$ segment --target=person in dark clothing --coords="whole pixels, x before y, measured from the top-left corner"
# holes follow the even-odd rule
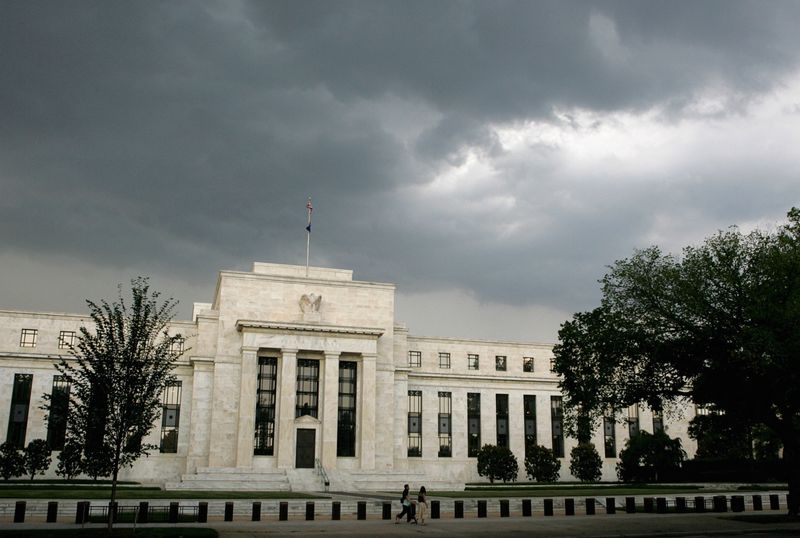
[[[411,504],[409,496],[409,487],[407,483],[404,487],[401,497],[401,501],[402,511],[396,516],[395,521],[396,524],[399,523],[403,515],[407,515],[408,522],[411,518]]]

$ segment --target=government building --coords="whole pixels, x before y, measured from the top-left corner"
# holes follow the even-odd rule
[[[479,481],[475,453],[484,443],[510,447],[520,464],[519,480],[526,480],[524,465],[526,449],[537,444],[551,448],[562,459],[561,480],[575,480],[569,473],[569,451],[577,442],[565,435],[557,376],[551,372],[552,344],[413,336],[395,317],[395,285],[354,280],[352,270],[256,263],[250,272],[220,271],[211,303],[195,303],[191,321],[173,321],[170,330],[184,336],[182,356],[175,370],[177,382],[164,391],[162,416],[145,441],[160,448],[122,472],[121,479],[164,484],[167,489],[221,489],[343,491],[398,489],[405,483],[436,489],[460,489],[468,482]],[[21,447],[34,439],[47,439],[54,451],[63,446],[65,421],[46,420],[43,395],[50,392],[55,399],[68,397],[69,385],[53,367],[89,320],[87,315],[12,311],[0,311],[0,432],[6,432],[6,440]],[[678,437],[691,458],[696,444],[687,437],[687,423],[695,414],[688,406],[680,420],[670,421],[644,406],[632,406],[623,421],[606,420],[594,433],[593,442],[604,459],[603,480],[616,480],[617,456],[627,438],[639,430],[664,430],[672,437]],[[48,477],[55,477],[55,453]]]

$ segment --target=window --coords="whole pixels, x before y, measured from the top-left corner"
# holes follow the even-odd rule
[[[615,420],[613,411],[609,411],[604,414],[603,420],[604,440],[604,456],[607,458],[617,458],[616,447]]]
[[[439,442],[439,446],[438,457],[452,457],[452,432],[451,428],[452,412],[452,396],[451,392],[438,392],[439,402],[438,426]]]
[[[274,455],[275,418],[277,373],[277,357],[258,357],[259,368],[257,382],[255,424],[254,447],[254,455]]]
[[[496,422],[497,446],[509,448],[509,438],[508,417],[509,413],[508,402],[508,394],[496,394]]]
[[[536,430],[536,399],[535,395],[523,395],[524,421],[525,443],[525,453],[526,459],[530,454],[537,443]]]
[[[76,337],[75,331],[60,331],[58,341],[58,349],[70,349],[74,346]]]
[[[507,369],[507,357],[505,356],[498,356],[500,355],[496,356],[496,361],[495,363],[496,371],[506,371]]]
[[[38,331],[37,329],[22,329],[20,337],[20,347],[27,347],[32,348],[36,347],[36,343],[37,339]]]
[[[33,374],[15,374],[13,389],[11,400],[10,413],[6,441],[14,447],[21,449],[25,446],[25,440]]]
[[[180,414],[180,406],[182,387],[182,381],[176,381],[165,387],[164,394],[162,400],[162,421],[160,451],[162,453],[177,453],[178,443],[178,434]]]
[[[562,397],[558,396],[551,396],[551,415],[552,437],[552,449],[555,456],[560,458],[564,458],[564,443],[563,420],[563,406]]]
[[[476,457],[481,447],[481,435],[480,398],[480,393],[467,393],[467,400],[468,434],[468,457]]]
[[[318,360],[306,359],[297,359],[297,366],[296,405],[296,417],[309,415],[317,419],[318,415],[319,362]]]
[[[634,404],[628,408],[628,416],[627,421],[628,423],[629,437],[632,438],[639,434],[639,414],[638,405]]]
[[[451,360],[450,353],[439,352],[439,367],[441,368],[448,369],[450,368]]]
[[[409,367],[421,367],[421,351],[409,351]]]
[[[355,457],[356,443],[356,431],[357,363],[352,361],[339,361],[338,421],[337,432],[337,457]]]
[[[664,430],[663,417],[663,413],[659,410],[652,410],[653,430],[653,434],[665,431]]]
[[[533,357],[523,357],[523,371],[526,372],[534,372],[534,366],[535,362]]]
[[[49,415],[47,421],[47,441],[48,445],[51,450],[62,450],[65,442],[69,403],[70,384],[66,376],[58,375],[54,375],[50,399],[50,404]]]
[[[422,392],[417,390],[408,391],[408,448],[407,457],[422,457],[421,447],[422,401]]]
[[[478,370],[479,368],[479,355],[475,354],[468,354],[468,370]]]
[[[179,338],[174,340],[170,343],[170,353],[182,354],[184,351],[185,338]]]

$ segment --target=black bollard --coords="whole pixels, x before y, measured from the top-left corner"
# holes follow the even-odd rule
[[[391,502],[383,502],[382,507],[382,519],[385,520],[390,520],[392,517],[392,506]]]
[[[626,500],[626,513],[633,514],[631,513],[636,513],[636,501],[635,497],[626,497],[625,502]]]
[[[440,501],[436,500],[432,500],[434,501],[431,501],[431,507],[430,511],[431,513],[430,518],[433,519],[440,519]]]
[[[168,519],[168,523],[178,523],[179,515],[179,502],[170,502],[169,506]],[[227,514],[227,502],[226,504],[226,516]],[[231,504],[231,514],[232,516],[232,502]]]
[[[744,512],[745,510],[744,500],[744,496],[738,495],[733,495],[730,502],[731,506],[731,512]]]
[[[780,509],[779,496],[776,494],[771,494],[770,496],[769,494],[770,508],[772,510],[778,510]]]
[[[606,506],[605,506],[607,515],[608,514],[615,514],[616,510],[616,499],[613,497],[607,497],[606,500]]]
[[[310,521],[314,520],[315,514],[315,506],[314,502],[310,501],[308,501],[307,503],[306,501],[305,520]]]
[[[13,523],[24,523],[25,519],[26,505],[26,501],[16,501],[15,506],[14,516]]]
[[[251,521],[260,521],[261,519],[261,502],[255,501],[252,504],[252,512]]]
[[[288,502],[284,501],[279,503],[279,521],[287,521],[288,519]]]
[[[203,502],[199,502],[198,507],[198,512],[197,521],[200,523],[207,523],[208,517],[208,503],[204,501]]]
[[[706,507],[705,504],[705,498],[701,496],[696,496],[695,499],[695,512],[705,512]]]
[[[575,514],[575,506],[574,499],[570,498],[566,498],[564,501],[564,511],[566,516],[574,516]]]
[[[57,522],[58,502],[54,501],[48,502],[47,511],[46,522],[51,523]]]
[[[544,515],[547,516],[553,516],[553,500],[551,499],[546,499],[543,501],[544,509]]]
[[[585,501],[585,511],[587,515],[595,515],[595,499],[593,498],[586,498]]]
[[[500,500],[500,517],[509,517],[510,513],[509,506],[509,501],[507,500]]]
[[[366,501],[358,501],[357,504],[357,519],[360,520],[365,520],[366,518]]]
[[[90,507],[90,503],[87,501],[78,501],[76,508],[76,516],[75,523],[83,525],[88,522],[88,518]]]
[[[487,501],[483,500],[478,500],[477,507],[477,517],[480,518],[486,518],[487,516]]]
[[[117,521],[118,504],[115,500],[115,502],[109,502],[108,511],[108,517],[111,521],[112,523],[116,523]]]
[[[464,517],[464,505],[463,501],[457,500],[458,501],[454,501],[454,518],[460,519]]]
[[[664,514],[668,512],[668,506],[666,498],[662,497],[658,497],[657,499],[656,497],[656,511],[657,513]]]
[[[753,506],[753,510],[756,511],[762,511],[763,507],[762,498],[760,494],[754,494],[752,500]]]
[[[531,517],[532,515],[532,507],[531,500],[529,499],[523,499],[522,502],[522,513],[523,517]]]
[[[337,521],[341,519],[341,501],[332,501],[332,508],[331,519]],[[384,519],[388,519],[385,516]]]
[[[644,513],[650,513],[654,512],[654,499],[651,497],[645,497],[643,500]]]
[[[712,504],[714,512],[727,512],[727,497],[720,495],[712,497]]]
[[[148,523],[149,519],[149,502],[143,501],[139,503],[139,507],[136,516],[136,523]]]
[[[676,497],[675,502],[676,507],[676,511],[679,513],[683,513],[687,512],[687,505],[686,498],[684,497]]]

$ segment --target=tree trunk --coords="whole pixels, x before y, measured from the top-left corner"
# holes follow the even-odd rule
[[[111,497],[108,508],[107,528],[110,535],[113,531],[113,518],[111,512],[113,506],[116,500],[117,485],[119,466],[119,449],[117,449],[115,453],[112,475],[112,484]]]

